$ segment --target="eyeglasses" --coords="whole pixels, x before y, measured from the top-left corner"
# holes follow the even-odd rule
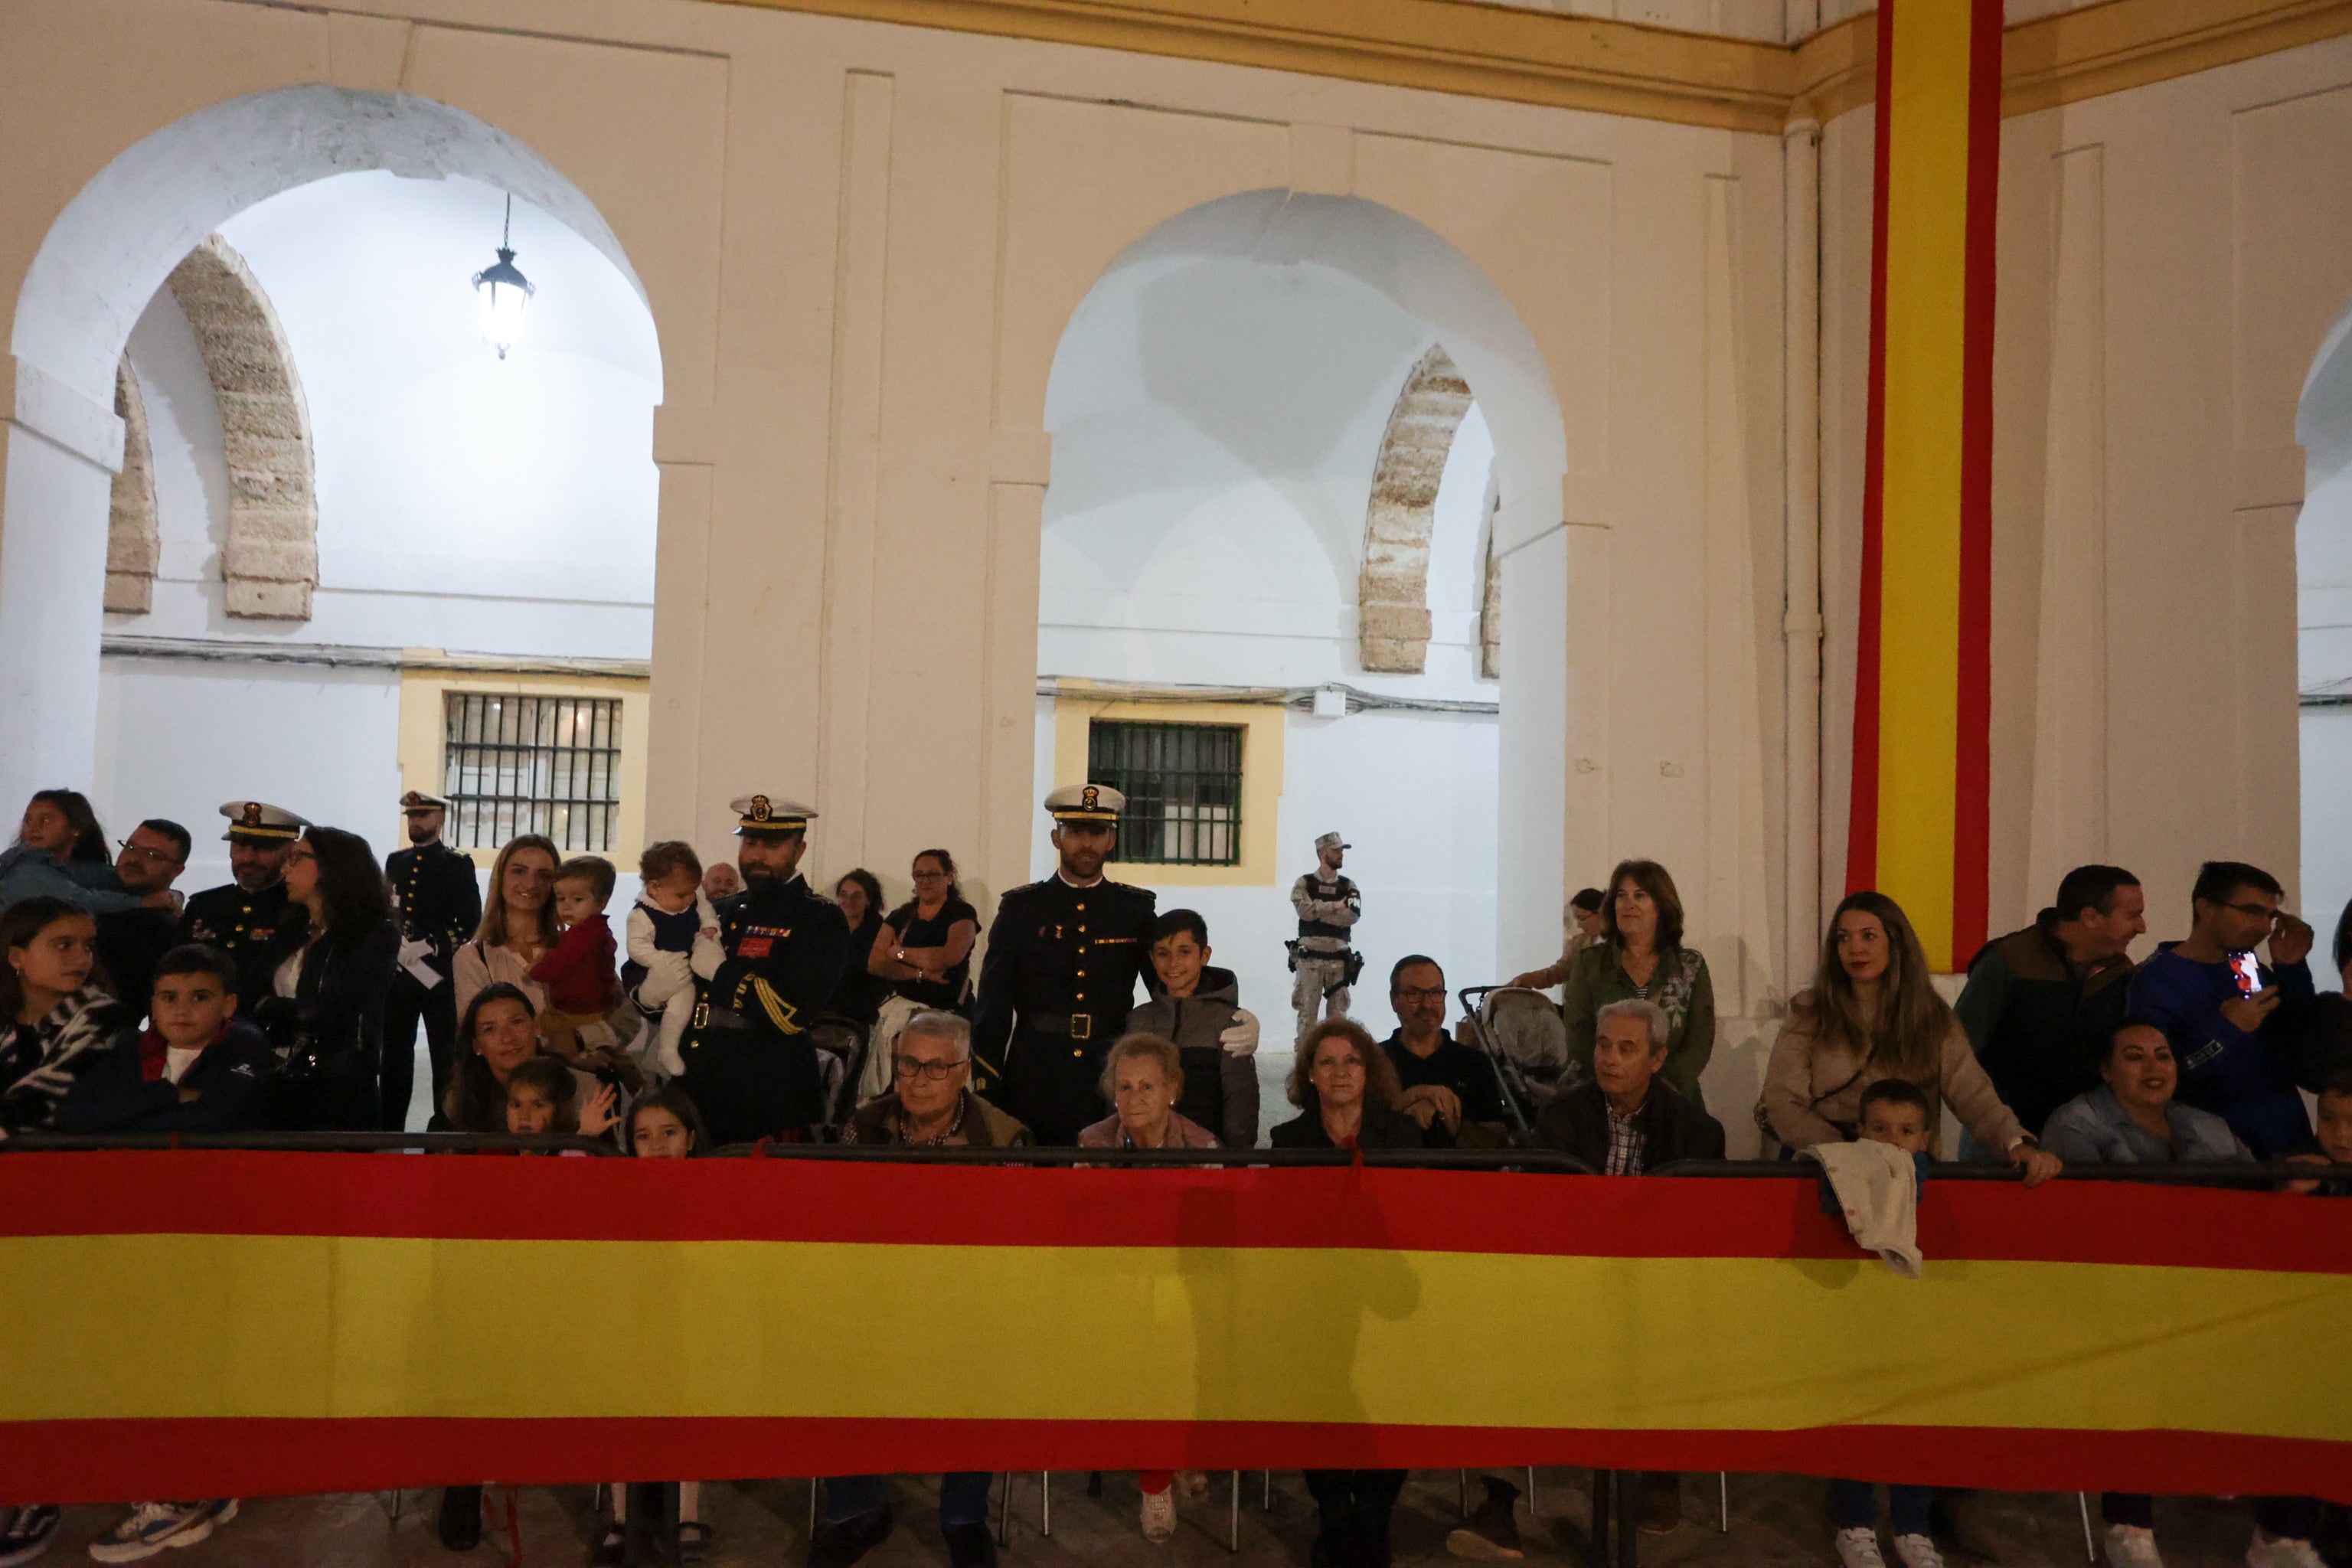
[[[318,858],[314,850],[298,846],[287,852],[287,862],[291,863],[297,861],[316,862]]]
[[[163,864],[175,865],[184,863],[181,858],[168,852],[149,847],[134,845],[128,840],[117,840],[121,849],[126,853],[149,860]]]
[[[2285,913],[2283,910],[2259,904],[2220,901],[2216,907],[2232,910],[2252,918],[2274,921]]]
[[[1445,988],[1442,985],[1434,987],[1396,987],[1392,994],[1396,998],[1411,1001],[1442,1001],[1446,995]]]
[[[948,873],[939,870],[927,870],[916,869],[911,874],[912,879],[918,881],[945,879]]]
[[[932,1082],[941,1081],[956,1070],[968,1065],[963,1060],[947,1061],[924,1060],[902,1055],[895,1057],[893,1062],[895,1073],[898,1079],[910,1080],[919,1077]]]

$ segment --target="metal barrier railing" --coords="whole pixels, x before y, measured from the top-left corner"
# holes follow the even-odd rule
[[[467,1153],[507,1150],[545,1152],[573,1151],[598,1156],[619,1157],[622,1152],[611,1142],[575,1135],[479,1134],[466,1132],[314,1132],[310,1131],[62,1133],[27,1131],[0,1139],[0,1153],[71,1151],[144,1150],[234,1150],[333,1152],[404,1152]]]
[[[1581,1161],[1559,1151],[1524,1148],[1468,1150],[1181,1149],[980,1148],[766,1142],[718,1148],[717,1157],[788,1161],[1108,1168],[1345,1167],[1510,1172],[1581,1176],[1597,1174]],[[0,1153],[113,1150],[236,1150],[331,1152],[577,1152],[602,1157],[620,1157],[623,1152],[607,1140],[572,1135],[522,1135],[457,1132],[146,1132],[81,1134],[28,1131],[0,1140]],[[2293,1181],[2352,1182],[2352,1165],[2273,1160],[2262,1163],[2208,1162],[2158,1164],[2067,1164],[2057,1179],[2185,1186],[2267,1189]],[[1821,1167],[1801,1159],[1787,1160],[1685,1160],[1665,1163],[1645,1173],[1653,1177],[1819,1179]],[[1992,1163],[1937,1163],[1937,1181],[2011,1182],[2023,1178],[2017,1166]]]
[[[2108,1181],[2178,1186],[2270,1188],[2289,1181],[2329,1180],[2352,1181],[2352,1165],[2274,1161],[2263,1163],[2067,1163],[2056,1178],[2063,1181]],[[1735,1178],[1803,1176],[1818,1180],[1822,1171],[1819,1164],[1799,1159],[1772,1161],[1686,1160],[1665,1163],[1646,1173],[1656,1176]],[[1932,1179],[1995,1182],[2022,1181],[2022,1170],[2006,1163],[1937,1163]]]

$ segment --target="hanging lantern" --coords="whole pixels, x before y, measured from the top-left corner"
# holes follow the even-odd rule
[[[512,197],[507,197],[506,220],[495,263],[473,275],[483,334],[502,360],[523,337],[526,309],[536,289],[513,262],[515,252],[510,247]]]

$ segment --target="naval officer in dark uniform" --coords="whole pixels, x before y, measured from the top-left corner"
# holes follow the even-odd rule
[[[717,903],[723,960],[702,980],[701,994],[682,1053],[685,1069],[679,1084],[702,1113],[713,1145],[802,1136],[825,1116],[824,1085],[810,1031],[837,986],[850,955],[849,928],[838,907],[811,889],[798,869],[814,810],[787,800],[756,794],[730,803],[739,818],[739,865],[745,889]]]
[[[231,824],[226,835],[233,881],[190,896],[183,915],[179,941],[210,945],[228,954],[237,965],[239,1013],[250,1018],[263,999],[273,994],[274,947],[288,905],[282,869],[299,837],[310,824],[299,815],[263,802],[232,800],[219,808]]]
[[[477,935],[481,919],[481,898],[473,859],[442,842],[448,802],[444,798],[412,790],[400,798],[410,847],[387,856],[385,876],[395,898],[402,942],[386,1003],[381,1085],[384,1131],[403,1131],[413,1089],[415,1037],[421,1019],[426,1035],[434,1107],[441,1105],[456,1064],[454,1046],[456,1025],[452,965],[456,951]]]
[[[1139,977],[1148,978],[1156,894],[1103,878],[1102,868],[1115,847],[1117,822],[1125,797],[1110,786],[1088,784],[1057,789],[1044,805],[1056,824],[1051,837],[1061,861],[1054,877],[1004,892],[992,925],[978,988],[973,1042],[973,1060],[989,1080],[1003,1079],[998,1100],[1048,1146],[1076,1146],[1079,1131],[1106,1114],[1098,1084],[1108,1048],[1123,1031]]]

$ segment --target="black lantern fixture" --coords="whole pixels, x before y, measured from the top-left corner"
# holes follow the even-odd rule
[[[512,196],[507,195],[505,225],[496,263],[473,275],[483,333],[501,360],[522,339],[526,309],[536,289],[521,271],[513,265],[515,253],[510,245]]]

